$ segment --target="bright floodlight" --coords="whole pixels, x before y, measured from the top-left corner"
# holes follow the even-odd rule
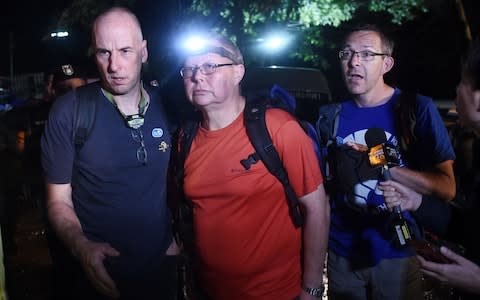
[[[287,45],[289,41],[289,37],[287,35],[281,34],[273,34],[263,40],[263,45],[266,50],[271,51],[281,50],[283,48]]]
[[[274,37],[266,41],[266,47],[270,48],[275,49],[282,47],[284,44],[284,40],[278,37]]]
[[[52,38],[58,37],[59,38],[67,37],[70,34],[66,31],[59,31],[57,32],[52,32],[51,35]]]

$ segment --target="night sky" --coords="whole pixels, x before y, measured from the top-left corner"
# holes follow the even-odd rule
[[[438,98],[453,98],[455,94],[455,87],[459,77],[460,59],[467,46],[462,25],[459,19],[454,0],[435,0],[436,3],[443,3],[419,19],[409,22],[393,33],[396,40],[395,63],[394,70],[387,79],[392,83],[409,90],[416,91]],[[3,0],[0,19],[0,30],[3,42],[0,48],[0,76],[10,76],[9,46],[11,45],[9,32],[13,32],[14,60],[14,74],[46,71],[55,64],[73,61],[92,67],[92,60],[86,57],[89,41],[89,33],[84,31],[72,32],[73,36],[69,40],[53,41],[47,38],[49,32],[55,29],[56,19],[69,2],[58,0],[37,1],[17,0],[8,4]],[[139,0],[140,5],[136,11],[140,18],[145,35],[149,43],[150,60],[156,62],[163,55],[173,29],[176,16],[168,12],[177,9],[178,1],[169,0],[165,1]],[[331,67],[325,71],[335,97],[342,94],[342,85],[336,57],[331,54]],[[479,29],[479,0],[464,0],[467,16],[471,24],[473,36],[477,36]],[[333,35],[332,39],[339,38]]]

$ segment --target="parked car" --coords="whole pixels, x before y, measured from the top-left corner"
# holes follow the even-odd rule
[[[318,109],[320,105],[331,102],[331,95],[326,78],[320,70],[311,68],[288,67],[274,66],[267,67],[247,68],[246,74],[242,83],[242,90],[245,92],[259,90],[269,89],[275,84],[279,85],[285,89],[297,99],[297,107],[296,112],[300,119],[306,120],[314,124],[318,116]]]

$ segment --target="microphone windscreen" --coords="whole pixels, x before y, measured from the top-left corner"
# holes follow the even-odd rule
[[[371,128],[366,131],[365,136],[365,140],[367,147],[371,148],[377,145],[382,144],[387,142],[387,139],[386,134],[384,130],[380,128]]]

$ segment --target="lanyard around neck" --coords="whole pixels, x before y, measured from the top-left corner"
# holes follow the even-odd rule
[[[140,89],[140,100],[138,106],[139,113],[137,114],[129,115],[125,115],[119,108],[114,98],[113,94],[103,89],[102,90],[106,98],[114,105],[117,110],[125,120],[127,126],[131,128],[136,129],[140,128],[144,123],[144,116],[146,108],[148,105],[148,103],[144,95],[143,89],[141,87]]]

